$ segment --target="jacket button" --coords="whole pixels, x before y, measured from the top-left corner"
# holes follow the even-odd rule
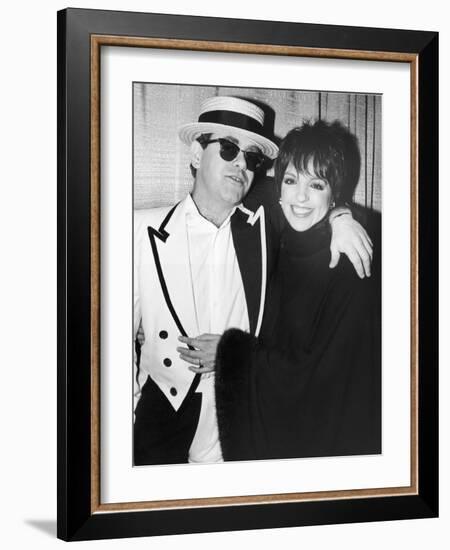
[[[172,364],[172,362],[169,358],[165,358],[163,361],[163,363],[166,367],[170,367]]]
[[[176,388],[172,387],[170,390],[170,392],[172,396],[176,396],[177,395],[177,391]]]
[[[162,339],[167,339],[168,335],[168,332],[164,330],[163,330],[159,332],[159,337]]]

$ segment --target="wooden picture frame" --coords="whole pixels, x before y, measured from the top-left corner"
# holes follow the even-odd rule
[[[437,283],[438,171],[438,35],[430,32],[348,27],[76,9],[67,9],[58,13],[58,537],[67,540],[77,540],[249,529],[432,517],[438,515],[438,287]],[[101,214],[100,87],[101,79],[100,52],[106,46],[216,52],[392,62],[410,65],[411,207],[411,402],[411,482],[409,486],[356,490],[231,496],[200,499],[174,499],[104,504],[100,496],[100,310],[100,218]]]

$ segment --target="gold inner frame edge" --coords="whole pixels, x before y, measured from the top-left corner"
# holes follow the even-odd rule
[[[90,138],[91,163],[90,167],[91,185],[91,338],[91,514],[99,513],[141,510],[155,510],[298,502],[359,498],[418,495],[418,296],[419,275],[418,270],[418,76],[419,69],[418,55],[409,53],[321,48],[311,48],[296,46],[153,38],[131,37],[108,35],[91,35],[90,98],[90,113],[91,117]],[[411,72],[410,84],[411,115],[410,119],[411,137],[411,293],[411,440],[410,447],[411,469],[411,484],[405,487],[373,488],[349,490],[222,497],[113,503],[104,504],[100,502],[100,308],[100,110],[100,51],[102,46],[136,47],[199,51],[343,59],[382,61],[409,63]]]

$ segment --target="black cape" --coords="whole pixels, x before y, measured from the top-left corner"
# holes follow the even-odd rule
[[[283,230],[275,280],[270,284],[266,311],[260,339],[238,329],[231,329],[225,332],[219,343],[216,366],[216,401],[219,429],[224,460],[235,460],[375,454],[381,452],[381,294],[379,270],[374,264],[371,278],[360,280],[346,257],[342,256],[337,267],[330,270],[330,233],[328,221],[324,220],[306,232],[296,232],[288,226]]]

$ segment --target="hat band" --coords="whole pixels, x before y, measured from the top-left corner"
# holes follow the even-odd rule
[[[232,126],[240,129],[249,131],[258,134],[262,136],[262,127],[260,123],[251,117],[235,112],[224,110],[218,110],[216,111],[209,111],[200,115],[198,122],[205,123],[215,123],[228,126]]]

